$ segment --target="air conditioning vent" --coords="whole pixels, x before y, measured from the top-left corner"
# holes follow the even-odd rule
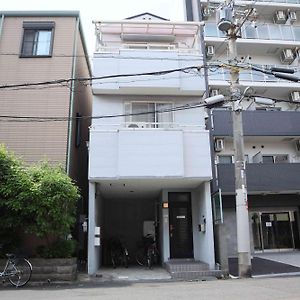
[[[292,92],[291,92],[289,96],[290,100],[291,101],[295,102],[299,102],[300,104],[300,91],[294,91]]]
[[[224,141],[224,139],[218,138],[216,140],[215,138],[214,148],[216,152],[219,152],[223,150],[225,146]]]
[[[274,16],[274,22],[278,24],[285,24],[287,19],[286,14],[283,10],[280,10],[276,11],[276,12]]]
[[[207,7],[203,7],[202,10],[202,16],[203,20],[208,20],[208,19],[211,15],[211,10],[210,8],[206,6]]]
[[[219,89],[211,89],[210,92],[210,97],[219,95],[220,94]]]
[[[293,23],[297,21],[297,15],[295,11],[289,11],[288,16],[288,20],[289,18],[290,23]]]
[[[280,58],[282,63],[286,64],[290,64],[294,61],[295,57],[294,53],[292,49],[283,49],[281,53],[281,54]]]
[[[215,47],[211,45],[207,45],[209,46],[206,46],[206,55],[207,59],[210,59],[214,56],[215,52]]]

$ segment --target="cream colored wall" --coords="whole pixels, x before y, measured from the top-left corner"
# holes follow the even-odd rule
[[[53,80],[71,77],[73,40],[75,24],[75,17],[5,17],[0,42],[0,85]],[[5,144],[19,156],[29,163],[35,162],[43,159],[47,159],[54,163],[60,163],[65,167],[66,159],[68,126],[67,122],[48,122],[44,123],[28,121],[24,123],[10,122],[0,122],[0,142]],[[27,90],[22,89],[12,90],[5,89],[0,91],[0,115],[9,115],[42,117],[49,116],[67,117],[69,113],[70,88],[61,86],[49,88],[31,88]],[[55,25],[53,47],[53,56],[50,58],[19,58],[23,35],[23,21],[54,21]]]

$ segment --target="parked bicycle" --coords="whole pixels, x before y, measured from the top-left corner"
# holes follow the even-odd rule
[[[115,268],[120,265],[122,265],[126,268],[128,268],[129,258],[129,254],[127,249],[124,244],[124,243],[120,242],[122,241],[118,238],[112,238],[110,241],[110,248],[111,260],[113,267],[114,268]]]
[[[32,266],[30,262],[26,259],[22,257],[17,257],[16,255],[12,254],[6,254],[7,258],[7,259],[6,263],[2,272],[0,272],[0,278],[2,278],[3,282],[7,279],[8,279],[11,284],[16,287],[21,287],[23,286],[30,280],[32,272]]]
[[[136,256],[136,261],[139,265],[143,266],[147,266],[150,270],[152,268],[154,264],[157,264],[158,260],[158,250],[156,244],[155,237],[151,234],[147,234],[147,235],[143,237],[142,244],[137,251]]]

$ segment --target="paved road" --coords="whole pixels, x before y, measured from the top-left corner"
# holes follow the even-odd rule
[[[38,299],[51,300],[87,299],[92,300],[96,299],[107,300],[118,299],[127,300],[165,300],[170,299],[174,300],[178,299],[199,300],[288,300],[300,300],[300,277],[291,277],[289,278],[248,279],[228,280],[217,280],[201,282],[172,282],[130,283],[103,283],[95,285],[75,285],[71,287],[60,287],[54,286],[39,288],[30,287],[21,289],[16,289],[0,286],[0,300],[13,300],[17,299],[28,300]]]

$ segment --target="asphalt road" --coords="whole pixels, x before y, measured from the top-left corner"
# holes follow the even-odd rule
[[[124,282],[89,284],[78,284],[71,286],[64,286],[30,287],[20,289],[12,288],[5,286],[0,286],[0,300],[13,300],[17,299],[26,300],[41,299],[46,300],[93,299],[110,300],[114,299],[131,300],[175,299],[204,300],[216,299],[225,300],[300,300],[300,277],[290,277],[288,278],[248,279],[236,279],[190,282],[161,282],[139,283],[130,283]]]

